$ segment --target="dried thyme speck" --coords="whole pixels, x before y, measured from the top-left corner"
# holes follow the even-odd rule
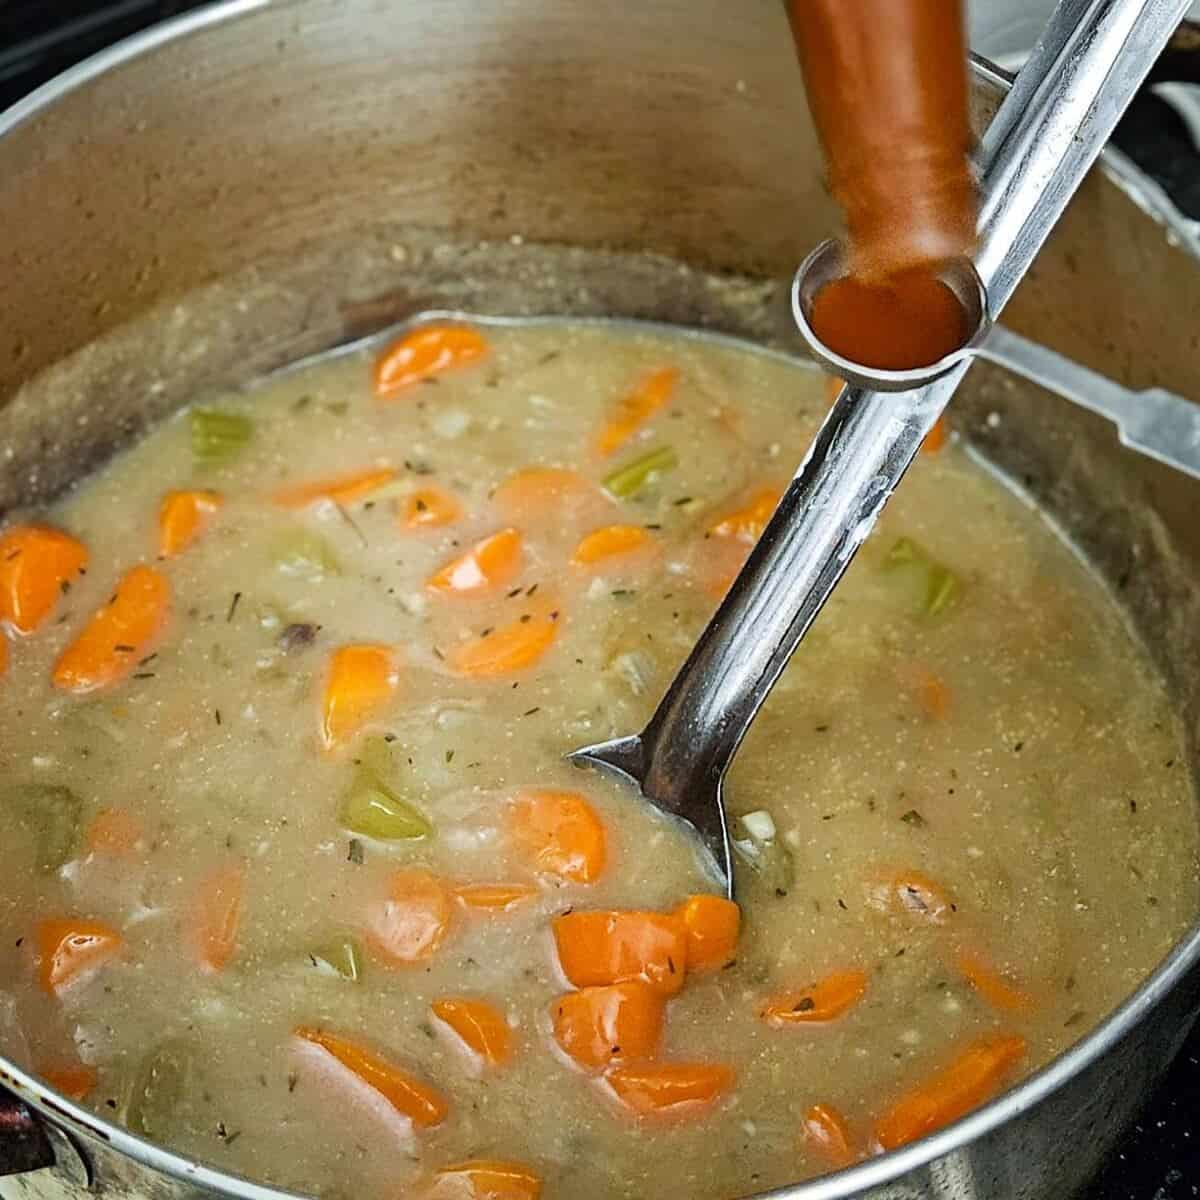
[[[903,814],[900,819],[905,823],[918,828],[923,827],[927,824],[926,820],[918,810],[914,809],[910,809]]]
[[[222,725],[222,718],[220,709],[216,708],[214,711],[214,718],[215,722],[218,726]]]
[[[347,860],[355,865],[363,865],[365,860],[362,842],[359,839],[355,838],[349,840],[348,849]]]
[[[232,622],[237,609],[242,597],[242,591],[234,591],[228,610],[226,618],[226,623]]]
[[[540,711],[540,706],[534,706],[522,714],[525,718],[536,714]]]

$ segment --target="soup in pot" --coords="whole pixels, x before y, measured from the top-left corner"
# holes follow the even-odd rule
[[[626,324],[437,322],[289,373],[167,422],[48,511],[17,515],[0,532],[0,613],[5,625],[0,732],[0,1049],[97,1111],[170,1148],[260,1181],[328,1197],[732,1198],[809,1177],[911,1141],[965,1113],[1066,1048],[1134,989],[1188,926],[1197,909],[1197,818],[1179,721],[1114,601],[1045,519],[939,430],[766,704],[727,782],[738,856],[737,906],[721,898],[691,837],[611,778],[566,764],[569,749],[641,728],[754,542],[828,405],[823,378],[801,363],[744,346]]]

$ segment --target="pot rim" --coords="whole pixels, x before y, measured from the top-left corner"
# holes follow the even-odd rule
[[[1200,960],[1200,923],[1199,919],[1133,994],[1081,1040],[1008,1091],[949,1126],[908,1146],[816,1179],[754,1194],[757,1200],[852,1200],[856,1194],[891,1182],[978,1139],[996,1127],[1027,1112],[1109,1052],[1166,998]],[[0,1084],[56,1126],[100,1142],[149,1169],[186,1184],[244,1200],[309,1200],[305,1194],[278,1188],[192,1160],[138,1136],[59,1094],[36,1076],[19,1068],[0,1052]],[[165,21],[118,42],[61,73],[0,114],[0,139],[52,108],[58,100],[96,78],[168,44],[270,7],[287,7],[276,0],[221,0]],[[995,90],[1008,90],[1013,74],[972,53],[970,66],[974,79]],[[1107,149],[1103,156],[1118,187],[1133,193],[1137,187],[1122,170],[1124,157]],[[1134,195],[1161,224],[1173,225],[1172,214],[1148,197]]]

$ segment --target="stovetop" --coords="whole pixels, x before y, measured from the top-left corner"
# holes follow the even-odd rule
[[[0,112],[43,82],[94,52],[155,22],[201,6],[201,0],[0,0]],[[1127,1134],[1104,1172],[1089,1191],[1087,1200],[1200,1200],[1200,1028],[1193,1035],[1139,1121]],[[1164,188],[1184,215],[1200,221],[1200,155],[1189,140],[1183,123],[1162,101],[1146,93],[1135,103],[1120,125],[1114,140],[1132,160]],[[1200,84],[1200,32],[1196,50],[1165,54],[1150,81],[1182,80]]]

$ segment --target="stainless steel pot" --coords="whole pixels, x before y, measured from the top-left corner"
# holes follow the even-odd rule
[[[573,0],[230,0],[153,31],[81,66],[0,120],[0,510],[43,502],[173,407],[435,304],[487,311],[616,314],[707,326],[790,347],[785,284],[800,257],[834,226],[778,0],[665,0],[617,7]],[[1082,1186],[1180,1046],[1200,1008],[1200,929],[1193,931],[1129,1003],[1074,1049],[1000,1100],[924,1142],[817,1182],[774,1194],[789,1199],[1063,1200]],[[1200,488],[1118,448],[1107,424],[980,365],[955,403],[957,427],[1050,511],[1113,583],[1175,692],[1196,749],[1200,731]],[[1083,191],[1006,315],[1013,325],[1127,383],[1200,395],[1200,268],[1124,190],[1098,174]],[[150,1197],[281,1195],[147,1144],[51,1092],[11,1060],[0,1059],[0,1176],[6,1200],[100,1193]],[[999,79],[981,67],[976,86],[981,121],[995,102]]]

